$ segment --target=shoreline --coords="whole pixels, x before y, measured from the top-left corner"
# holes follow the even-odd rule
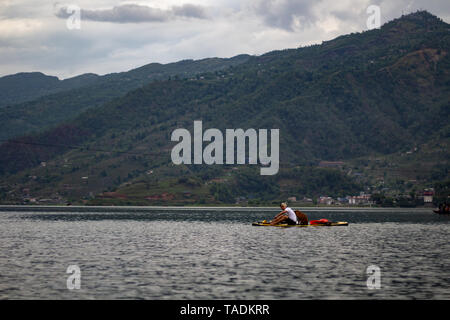
[[[173,206],[104,206],[68,205],[0,205],[0,210],[5,209],[26,209],[30,210],[35,209],[39,210],[46,209],[94,209],[99,210],[103,209],[120,210],[129,209],[138,211],[139,210],[145,211],[146,210],[227,210],[242,210],[246,211],[263,210],[279,210],[279,206],[259,206],[255,207],[247,206]],[[368,211],[383,211],[390,210],[398,211],[402,210],[415,211],[432,211],[435,207],[380,207],[358,206],[309,206],[303,207],[291,206],[297,210],[311,211],[357,211],[361,210]]]

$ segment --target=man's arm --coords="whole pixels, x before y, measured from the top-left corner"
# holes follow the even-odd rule
[[[277,218],[286,213],[286,210],[283,210],[283,211],[276,215],[275,218]]]

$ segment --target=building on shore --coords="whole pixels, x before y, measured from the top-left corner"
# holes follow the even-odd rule
[[[358,196],[351,196],[347,197],[348,199],[348,204],[351,205],[369,205],[373,204],[373,201],[371,201],[371,194],[368,194],[362,193]]]
[[[430,189],[425,189],[423,192],[423,200],[425,205],[429,204],[428,205],[433,203],[434,190]]]
[[[335,200],[331,197],[325,196],[320,196],[318,199],[318,204],[322,204],[329,205],[334,204]]]

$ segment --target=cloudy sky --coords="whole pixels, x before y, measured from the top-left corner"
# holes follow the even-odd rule
[[[293,48],[332,39],[339,35],[367,30],[368,8],[371,4],[380,7],[381,24],[400,16],[423,8],[450,23],[450,0],[249,0],[188,0],[184,1],[166,0],[129,1],[111,0],[62,0],[58,1],[36,0],[0,0],[0,76],[21,72],[38,71],[64,78],[88,72],[100,74],[124,71],[153,62],[167,63],[187,59],[199,59],[209,57],[229,57],[243,53],[257,55],[276,49]]]

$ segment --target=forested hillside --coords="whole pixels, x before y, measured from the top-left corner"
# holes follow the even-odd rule
[[[94,109],[135,89],[154,81],[169,79],[173,77],[177,78],[194,77],[200,73],[217,71],[232,66],[240,64],[248,60],[249,56],[245,55],[240,55],[229,59],[211,58],[199,60],[187,60],[166,64],[152,63],[126,72],[114,73],[103,76],[99,76],[92,74],[87,74],[63,80],[40,73],[22,73],[0,78],[0,119],[7,119],[0,128],[0,140],[8,139],[33,132],[38,132],[61,123],[78,115],[88,109]]]
[[[299,197],[316,197],[324,194],[338,196],[356,193],[368,187],[363,180],[355,179],[349,172],[354,169],[355,161],[404,153],[431,143],[448,146],[450,130],[449,121],[450,89],[449,25],[427,12],[417,12],[389,22],[377,30],[343,36],[315,46],[271,52],[257,57],[248,57],[245,62],[212,72],[154,82],[86,111],[54,128],[7,142],[0,146],[0,166],[3,202],[20,202],[27,197],[46,197],[60,201],[89,201],[94,204],[233,203],[240,197],[257,201],[277,201],[292,195]],[[176,166],[171,162],[170,153],[174,143],[170,141],[171,132],[178,127],[192,131],[193,120],[202,120],[204,129],[251,128],[280,129],[280,174],[273,176],[260,176],[256,166],[184,165]],[[448,168],[448,152],[436,152],[430,162]],[[346,164],[338,170],[316,167],[321,160],[341,161]],[[435,180],[427,171],[417,183],[417,187]],[[441,180],[448,178],[448,171],[443,170]]]

